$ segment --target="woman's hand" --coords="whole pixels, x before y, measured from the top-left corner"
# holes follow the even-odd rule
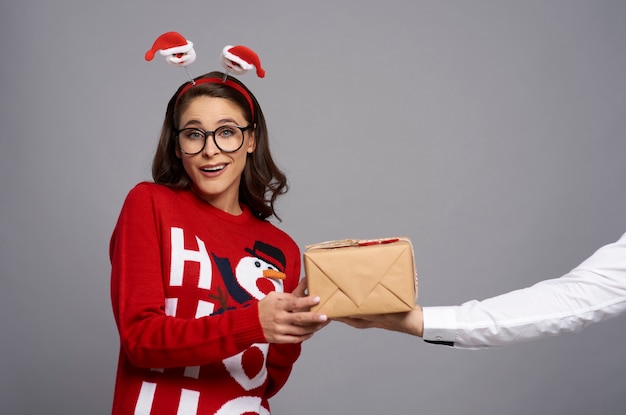
[[[311,338],[313,334],[329,323],[327,317],[323,314],[311,312],[310,308],[319,303],[319,297],[305,296],[306,288],[306,278],[303,278],[292,293],[271,292],[258,303],[260,321],[266,340],[271,343],[298,343]]]

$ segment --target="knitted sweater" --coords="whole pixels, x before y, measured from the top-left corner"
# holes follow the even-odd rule
[[[255,218],[245,205],[241,215],[233,216],[215,208],[187,190],[177,190],[151,183],[139,183],[127,196],[111,239],[110,254],[112,267],[111,288],[113,310],[121,342],[112,414],[237,414],[250,413],[269,414],[268,399],[283,386],[300,351],[300,345],[267,344],[259,320],[257,302],[272,290],[291,292],[298,283],[300,270],[300,251],[292,238],[268,222]]]

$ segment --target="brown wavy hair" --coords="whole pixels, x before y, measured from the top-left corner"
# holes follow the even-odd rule
[[[179,127],[180,115],[186,110],[193,99],[199,96],[208,96],[228,99],[240,107],[248,123],[253,126],[256,143],[255,150],[247,155],[246,161],[239,188],[239,201],[249,206],[255,216],[261,219],[265,219],[273,215],[280,221],[274,207],[277,197],[287,192],[288,186],[285,174],[278,168],[273,160],[270,152],[268,131],[263,113],[257,100],[244,84],[229,75],[228,79],[242,86],[248,93],[252,100],[254,109],[254,118],[251,112],[248,102],[244,96],[234,88],[218,82],[198,84],[188,89],[179,97],[180,92],[189,82],[181,85],[168,103],[159,141],[152,165],[153,180],[157,183],[176,188],[189,189],[192,183],[176,153],[177,140],[175,134]],[[224,73],[217,71],[197,77],[196,81],[203,78],[224,78]]]

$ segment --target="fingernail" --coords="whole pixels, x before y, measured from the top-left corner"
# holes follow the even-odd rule
[[[321,297],[318,296],[314,297],[314,299],[315,303],[319,303],[320,299],[320,298]]]
[[[327,316],[325,315],[320,315],[319,317],[319,321],[322,322],[328,321],[327,320]]]

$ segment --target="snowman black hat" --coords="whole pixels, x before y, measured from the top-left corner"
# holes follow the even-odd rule
[[[276,267],[279,271],[284,272],[285,268],[286,262],[285,256],[281,250],[273,246],[268,244],[261,241],[255,241],[253,248],[245,248],[245,251],[254,256]]]

